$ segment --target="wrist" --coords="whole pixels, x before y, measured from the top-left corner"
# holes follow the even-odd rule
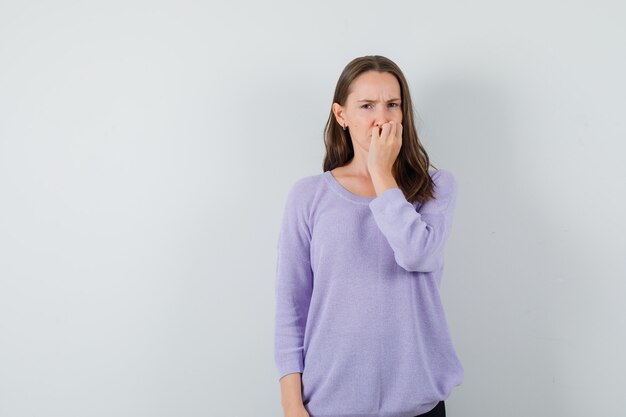
[[[292,400],[288,401],[283,401],[281,404],[284,411],[291,410],[299,409],[304,407],[303,403],[304,402],[295,400]]]
[[[399,188],[399,187],[393,175],[389,172],[390,173],[378,174],[371,174],[373,184],[377,195],[381,194],[388,189],[393,188]]]

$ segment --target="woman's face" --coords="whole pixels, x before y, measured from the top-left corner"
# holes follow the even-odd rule
[[[339,122],[347,125],[353,142],[353,146],[358,146],[368,152],[371,139],[372,131],[376,126],[380,129],[383,124],[394,120],[397,124],[402,122],[402,114],[401,91],[399,83],[393,74],[387,72],[367,71],[353,80],[345,106],[334,103],[333,110]]]

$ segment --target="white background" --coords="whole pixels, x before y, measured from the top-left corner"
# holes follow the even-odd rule
[[[479,417],[624,415],[626,262],[625,132],[626,6],[620,1],[518,1],[292,2],[92,1],[0,1],[0,417],[51,416],[282,416],[273,358],[274,280],[277,233],[287,190],[297,178],[322,172],[323,132],[337,79],[344,66],[357,55],[380,54],[395,60],[408,79],[419,123],[418,132],[435,166],[453,171],[460,186],[455,223],[447,248],[442,293],[454,342],[467,374],[446,402],[448,416]]]

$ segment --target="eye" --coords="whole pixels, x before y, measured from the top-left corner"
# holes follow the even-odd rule
[[[365,104],[360,107],[363,108],[370,108],[366,106],[371,106],[371,104],[367,103],[369,104]]]
[[[399,106],[398,103],[390,103],[390,106],[398,107]]]

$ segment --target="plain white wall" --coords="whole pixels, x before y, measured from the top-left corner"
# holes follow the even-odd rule
[[[0,416],[282,416],[273,360],[274,273],[278,227],[287,189],[298,177],[320,173],[323,154],[322,132],[339,72],[354,56],[382,54],[397,62],[408,78],[419,122],[418,131],[434,165],[454,171],[459,184],[458,208],[447,252],[442,292],[453,338],[467,374],[446,402],[449,416],[479,417],[625,415],[624,379],[626,267],[625,133],[626,7],[621,1],[325,2],[268,2],[222,3],[182,1],[0,1]]]

